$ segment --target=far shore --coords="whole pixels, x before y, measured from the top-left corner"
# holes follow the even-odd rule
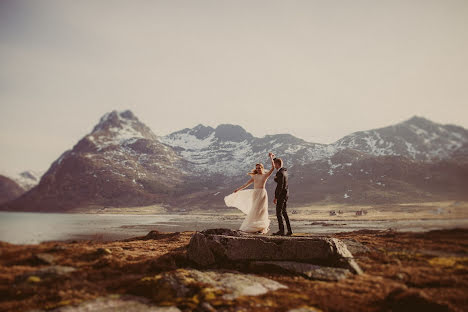
[[[457,219],[468,219],[468,202],[464,201],[440,201],[438,202],[421,202],[390,204],[360,205],[351,205],[328,203],[322,203],[298,207],[289,207],[288,212],[290,219],[300,221],[318,220],[323,221],[339,221],[360,220],[364,221],[403,220],[416,220]],[[215,208],[209,207],[204,209],[199,207],[191,209],[185,208],[175,208],[158,205],[150,205],[139,207],[120,207],[92,206],[73,209],[65,213],[128,215],[208,215],[225,219],[242,219],[245,215],[235,208],[223,207]],[[275,214],[275,207],[271,202],[269,208],[270,216]]]

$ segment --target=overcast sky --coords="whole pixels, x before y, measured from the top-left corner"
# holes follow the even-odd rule
[[[46,170],[57,157],[90,131],[102,115],[108,111],[130,109],[159,136],[201,123],[214,127],[222,123],[239,124],[258,138],[266,134],[289,133],[311,142],[330,143],[352,132],[387,126],[417,115],[442,123],[458,124],[468,129],[468,1],[437,0],[299,1],[236,1],[174,1],[83,1],[36,1],[0,0],[0,171],[16,172],[27,169]]]

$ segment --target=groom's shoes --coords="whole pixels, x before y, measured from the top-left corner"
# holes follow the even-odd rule
[[[271,235],[280,236],[284,236],[284,232],[280,231],[278,231],[274,233]]]
[[[292,231],[288,231],[286,234],[286,236],[291,236],[292,235]]]

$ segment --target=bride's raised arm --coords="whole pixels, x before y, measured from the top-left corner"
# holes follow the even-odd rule
[[[271,162],[271,169],[266,173],[268,177],[271,175],[275,168],[274,163],[274,162],[273,158],[274,154],[270,152],[269,155]]]

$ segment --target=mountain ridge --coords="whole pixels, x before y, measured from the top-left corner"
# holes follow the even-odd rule
[[[161,204],[173,207],[204,207],[223,206],[222,197],[247,179],[246,173],[260,162],[268,166],[267,153],[271,151],[283,159],[290,173],[294,199],[293,204],[308,204],[310,200],[331,200],[337,202],[360,203],[390,202],[405,199],[428,200],[445,196],[464,198],[463,188],[468,180],[467,167],[468,130],[454,125],[440,125],[422,117],[416,116],[391,126],[355,132],[331,144],[311,143],[287,133],[255,137],[241,126],[229,124],[220,124],[215,128],[201,124],[162,136],[158,136],[129,110],[121,111],[114,110],[103,115],[93,129],[52,163],[37,185],[18,198],[3,205],[2,209],[41,211],[67,211],[73,208],[94,205],[122,207],[136,205]],[[385,171],[386,178],[377,176]],[[430,171],[439,173],[435,177]]]

